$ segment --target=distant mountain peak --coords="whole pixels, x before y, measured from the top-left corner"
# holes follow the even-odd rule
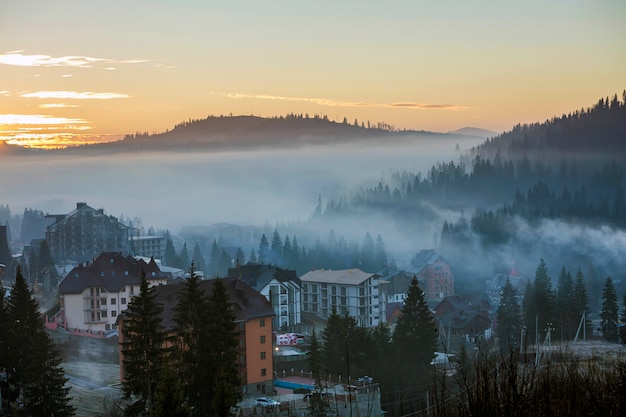
[[[497,132],[475,127],[464,127],[449,133],[469,136],[481,137],[484,138],[489,138],[494,137],[500,134]]]

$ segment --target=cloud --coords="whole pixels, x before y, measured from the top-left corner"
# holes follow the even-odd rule
[[[412,102],[379,103],[369,102],[364,102],[342,101],[330,99],[318,98],[313,98],[291,97],[267,95],[256,95],[241,93],[234,93],[212,92],[210,94],[236,99],[250,99],[273,100],[300,102],[307,102],[330,107],[369,107],[392,108],[403,108],[419,110],[445,110],[460,111],[470,109],[468,107],[450,104],[436,104]]]
[[[85,92],[61,91],[38,91],[40,92],[27,93],[21,94],[21,97],[30,98],[40,98],[47,99],[51,98],[56,99],[107,99],[128,98],[131,96],[124,94],[107,92],[103,93]]]
[[[14,51],[3,54],[0,54],[0,64],[31,67],[65,67],[92,68],[95,64],[102,63],[110,64],[111,63],[133,64],[149,62],[144,59],[120,60],[116,60],[105,58],[99,58],[84,56],[70,56],[52,57],[48,55],[38,54],[27,55],[22,53],[22,51]]]
[[[59,125],[82,124],[87,123],[85,119],[72,118],[56,117],[48,115],[35,115],[13,114],[0,114],[0,125]]]
[[[42,104],[37,107],[41,108],[75,108],[80,106],[60,103],[49,103],[47,104]]]

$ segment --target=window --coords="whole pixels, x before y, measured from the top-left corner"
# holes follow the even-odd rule
[[[121,304],[126,304],[126,298],[121,298]]]
[[[265,327],[265,319],[261,319],[259,320],[260,326],[261,327]]]
[[[111,310],[111,315],[112,317],[116,317],[117,313],[114,309],[112,312]]]
[[[266,368],[262,368],[261,371],[261,376],[264,377],[267,375]]]
[[[115,298],[111,298],[110,303],[111,305],[115,305],[116,304],[116,300]]]
[[[263,344],[265,343],[266,339],[265,340],[265,335],[261,335],[260,338],[260,343]]]
[[[262,360],[266,359],[266,353],[267,352],[263,351],[261,352],[260,353],[260,359]]]
[[[101,312],[101,317],[103,318],[107,318],[107,312],[106,310]]]
[[[101,305],[107,305],[107,300],[108,299],[105,298],[101,299]]]

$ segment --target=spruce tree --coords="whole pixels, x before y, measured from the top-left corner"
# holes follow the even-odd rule
[[[179,259],[176,253],[172,240],[168,238],[166,242],[166,247],[165,247],[163,263],[169,266],[175,267],[179,264]]]
[[[328,318],[326,326],[322,332],[323,350],[324,363],[329,373],[336,375],[341,375],[348,376],[347,371],[346,355],[347,345],[345,330],[343,329],[341,317],[337,311],[336,306],[332,306],[331,313]]]
[[[61,360],[60,355],[46,331],[40,314],[38,305],[18,266],[16,274],[16,279],[6,306],[6,344],[7,362],[10,366],[9,376],[11,384],[16,386],[24,398],[26,415],[38,417],[57,416],[74,416],[74,408],[69,403],[69,394],[70,388],[65,386],[67,380],[60,365]],[[10,400],[15,398],[10,394]]]
[[[205,352],[210,346],[208,328],[209,310],[208,299],[203,291],[199,286],[200,282],[192,264],[190,271],[190,277],[186,280],[178,294],[178,300],[174,312],[174,353],[175,361],[183,386],[183,390],[192,407],[202,413],[207,413],[209,401],[208,394],[209,378],[211,377],[208,359]]]
[[[239,334],[236,327],[236,316],[224,282],[219,278],[212,281],[212,290],[208,300],[208,317],[210,317],[207,336],[212,340],[206,353],[208,357],[211,378],[208,382],[211,384],[208,397],[211,401],[211,408],[208,415],[216,417],[230,416],[232,407],[236,405],[241,398],[239,370],[238,364],[239,354]]]
[[[211,247],[210,258],[210,264],[209,266],[210,276],[213,277],[219,276],[219,272],[220,256],[221,252],[216,240],[214,240]]]
[[[393,366],[396,374],[397,384],[394,390],[398,394],[402,393],[400,399],[400,405],[406,399],[410,402],[422,397],[425,386],[429,383],[432,377],[430,364],[434,357],[438,341],[435,322],[426,302],[424,294],[419,286],[416,278],[414,276],[409,287],[402,311],[393,333],[392,344],[395,362]]]
[[[617,323],[618,317],[618,306],[617,297],[612,279],[608,276],[603,289],[602,298],[603,300],[600,314],[601,320],[601,329],[604,337],[610,342],[618,342],[618,327]]]
[[[266,264],[270,262],[270,247],[267,239],[265,235],[266,234],[263,234],[260,241],[259,245],[258,258],[258,262],[262,264]]]
[[[621,322],[625,324],[626,324],[626,290],[623,295],[622,309],[621,318]]]
[[[315,388],[308,405],[311,412],[310,414],[312,417],[321,416],[326,416],[329,406],[327,402],[323,398],[321,394],[323,389],[322,380],[323,369],[322,354],[321,348],[315,331],[313,331],[310,341],[308,356],[308,361],[315,383]]]
[[[503,353],[507,354],[519,348],[518,338],[520,334],[521,324],[520,308],[515,290],[511,283],[508,277],[501,291],[500,303],[497,309],[497,328],[496,333],[498,337],[500,349]]]
[[[163,306],[156,302],[156,287],[149,287],[144,270],[142,270],[139,294],[133,297],[126,310],[123,314],[123,320],[121,344],[125,374],[125,380],[122,385],[124,398],[128,399],[132,397],[136,398],[136,408],[151,410],[153,403],[153,397],[164,357],[165,330],[162,325],[162,316]]]
[[[589,299],[586,281],[581,269],[579,268],[576,274],[573,291],[572,311],[576,318],[577,330],[582,318],[585,314],[585,328],[581,330],[581,335],[578,336],[583,338],[583,335],[591,335],[592,327],[589,317],[590,310],[589,305]]]
[[[185,242],[178,257],[178,267],[184,270],[188,268],[190,264],[190,260],[189,253],[188,251],[186,242]]]
[[[163,366],[160,373],[155,395],[153,411],[151,417],[192,417],[191,411],[187,403],[182,389],[180,380],[175,371],[171,366]]]
[[[275,229],[272,237],[270,251],[270,263],[277,265],[283,265],[283,257],[282,255],[283,251],[283,247],[282,240],[277,230]]]
[[[202,271],[205,275],[209,272],[206,267],[206,263],[203,255],[202,254],[199,244],[196,242],[194,246],[193,257],[192,264],[195,265],[195,269],[199,271]]]
[[[526,308],[525,313],[526,322],[529,336],[537,343],[535,335],[539,335],[540,339],[542,334],[547,328],[547,327],[554,324],[555,296],[552,289],[551,280],[548,274],[545,262],[542,258],[536,270],[534,282],[525,295],[524,304]]]
[[[573,309],[574,305],[573,301],[574,291],[574,283],[571,275],[563,266],[557,284],[556,316],[558,320],[556,324],[559,333],[557,333],[561,340],[569,340],[573,339],[578,324],[577,315]]]

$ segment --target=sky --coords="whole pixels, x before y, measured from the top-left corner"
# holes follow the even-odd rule
[[[187,119],[198,119],[213,115],[254,115],[266,117],[294,113],[327,115],[331,120],[385,122],[398,128],[446,132],[469,126],[503,133],[519,123],[542,122],[549,118],[592,106],[599,98],[622,93],[626,86],[626,3],[622,0],[484,1],[358,0],[326,1],[260,0],[248,1],[135,0],[98,2],[79,0],[1,0],[0,5],[0,140],[24,146],[51,147],[116,140],[135,132],[160,133]]]

